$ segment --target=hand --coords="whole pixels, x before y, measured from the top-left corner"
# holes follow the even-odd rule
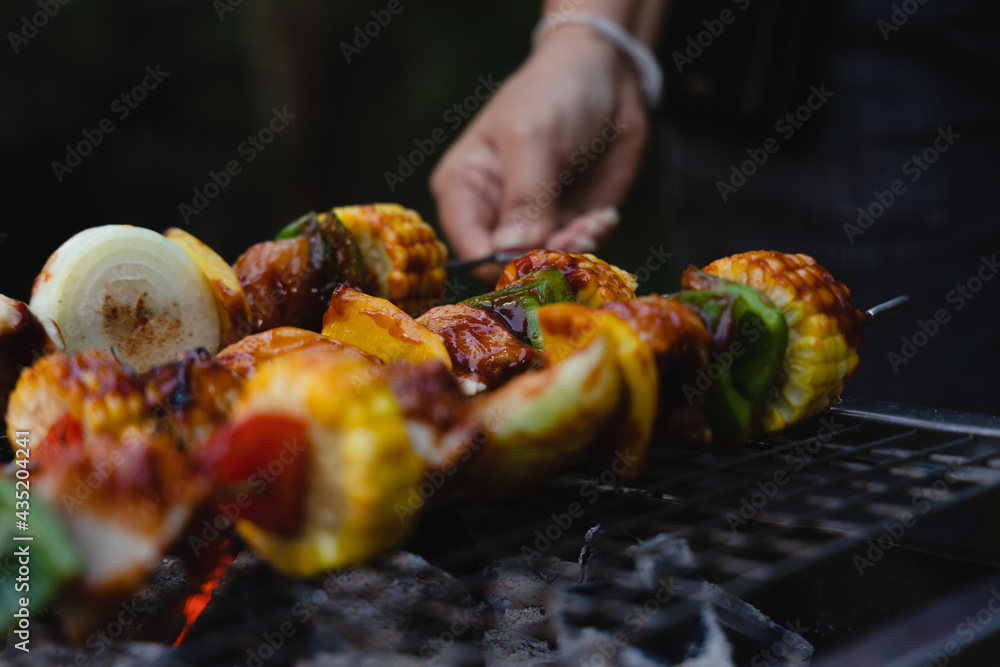
[[[584,26],[566,25],[547,33],[529,59],[498,91],[441,160],[431,177],[431,189],[437,201],[439,220],[454,249],[463,257],[483,256],[499,250],[542,247],[578,252],[595,251],[606,239],[617,222],[616,208],[622,202],[639,168],[648,130],[634,71],[614,46]]]

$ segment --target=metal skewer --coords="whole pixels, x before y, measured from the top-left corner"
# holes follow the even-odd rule
[[[876,305],[863,312],[862,324],[865,326],[877,325],[908,308],[911,302],[910,298],[906,295],[902,295]]]
[[[881,323],[907,309],[911,303],[910,296],[902,295],[871,307],[864,312],[862,322],[863,326],[873,326]],[[522,255],[524,251],[501,251],[487,256],[468,259],[456,259],[447,261],[444,266],[449,271],[459,269],[470,269],[490,263],[505,264]]]

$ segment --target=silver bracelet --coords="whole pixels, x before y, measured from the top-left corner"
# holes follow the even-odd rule
[[[602,15],[584,11],[573,11],[569,13],[551,13],[544,16],[535,27],[531,35],[532,44],[536,45],[543,36],[553,29],[565,24],[580,24],[588,27],[612,43],[632,62],[638,73],[638,85],[646,106],[651,108],[658,105],[663,89],[663,73],[654,55],[650,49],[618,23]]]

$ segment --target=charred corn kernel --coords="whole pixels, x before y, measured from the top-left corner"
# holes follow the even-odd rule
[[[332,212],[350,231],[359,246],[367,268],[367,286],[375,296],[387,299],[411,315],[417,316],[441,300],[446,276],[444,265],[448,251],[430,226],[414,211],[395,204],[372,204],[368,205],[333,208]]]
[[[709,274],[753,287],[781,311],[788,325],[788,341],[781,371],[764,406],[759,425],[764,432],[774,432],[824,410],[836,399],[847,381],[856,371],[859,361],[857,351],[863,341],[862,314],[850,303],[850,291],[810,256],[769,251],[754,251],[716,260],[703,270]]]
[[[300,492],[305,494],[300,530],[294,535],[280,535],[244,518],[237,520],[236,529],[249,545],[277,569],[290,575],[307,577],[327,569],[355,563],[396,545],[414,527],[413,512],[406,506],[407,498],[420,484],[428,467],[410,446],[404,418],[387,381],[378,373],[378,367],[336,350],[316,348],[278,358],[265,366],[247,385],[243,400],[233,411],[234,424],[275,414],[303,423],[305,438],[303,456],[308,457],[307,478]],[[275,485],[291,483],[277,475]]]
[[[7,414],[8,433],[11,443],[18,441],[14,436],[16,431],[28,431],[32,432],[31,446],[35,446],[44,440],[52,427],[61,422],[65,428],[67,418],[80,425],[83,435],[94,434],[120,435],[129,426],[139,427],[148,414],[141,384],[109,353],[97,350],[86,350],[71,355],[56,353],[40,359],[22,373],[9,400]]]
[[[549,266],[558,269],[566,279],[579,302],[596,307],[608,301],[628,301],[635,298],[636,280],[634,276],[590,254],[580,254],[543,250],[534,250],[521,257],[512,260],[506,267],[495,288],[501,289],[535,269]]]

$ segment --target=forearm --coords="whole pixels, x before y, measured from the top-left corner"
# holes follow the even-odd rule
[[[668,0],[544,0],[542,14],[568,15],[575,11],[584,11],[602,15],[618,23],[650,47],[654,47],[666,9]]]

